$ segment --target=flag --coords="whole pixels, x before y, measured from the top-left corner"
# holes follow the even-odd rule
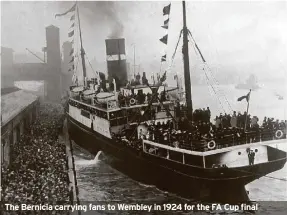
[[[72,15],[70,19],[70,21],[74,20],[75,19],[75,15]]]
[[[251,90],[250,91],[247,95],[239,97],[237,100],[238,101],[243,101],[241,100],[246,99],[247,103],[249,101]]]
[[[160,39],[159,39],[162,43],[167,44],[168,36],[169,35],[165,35],[165,36]]]
[[[74,34],[74,30],[68,33],[68,37],[72,37]]]
[[[169,17],[168,19],[164,21],[164,25],[160,27],[167,29],[168,29],[169,25]]]
[[[75,23],[74,23],[69,27],[72,28],[75,26]]]
[[[161,57],[161,62],[167,61],[166,60],[166,55],[165,55]]]
[[[55,17],[56,18],[58,16],[63,16],[71,12],[75,11],[76,7],[76,3],[71,7],[73,8],[71,8],[67,11],[64,13],[60,14],[56,14]]]
[[[74,52],[74,51],[73,47],[70,52],[70,56],[72,56]]]
[[[169,15],[170,13],[170,8],[171,4],[168,5],[163,8],[163,15]]]
[[[163,27],[161,28],[168,29],[168,25],[164,25],[160,27]]]
[[[73,56],[69,63],[73,62],[74,60],[74,56]]]

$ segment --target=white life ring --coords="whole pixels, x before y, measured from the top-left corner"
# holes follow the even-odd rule
[[[275,133],[275,136],[277,139],[281,139],[283,136],[283,132],[281,130],[277,130]]]
[[[211,150],[215,148],[216,146],[216,144],[214,140],[211,141],[207,143],[209,144],[207,145],[209,150]]]
[[[130,101],[130,105],[134,105],[136,102],[137,101],[133,98],[131,98]]]

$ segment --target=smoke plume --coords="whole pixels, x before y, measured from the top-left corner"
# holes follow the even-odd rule
[[[80,2],[80,7],[84,9],[84,11],[83,15],[91,25],[104,25],[110,28],[110,32],[108,36],[108,38],[118,38],[123,36],[124,29],[123,20],[122,21],[124,14],[125,16],[125,11],[126,7],[122,7],[121,2],[105,1],[97,1],[93,2]]]

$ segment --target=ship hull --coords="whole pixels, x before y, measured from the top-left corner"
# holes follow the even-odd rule
[[[287,159],[282,159],[277,161],[239,168],[210,169],[206,169],[193,166],[187,166],[176,162],[150,155],[123,145],[118,143],[95,132],[78,122],[68,115],[68,129],[70,138],[78,145],[95,155],[100,151],[104,152],[104,161],[113,167],[134,179],[143,183],[156,185],[160,189],[178,194],[184,197],[202,201],[215,202],[223,202],[236,203],[249,201],[248,195],[245,189],[245,185],[269,173],[281,169],[284,165]]]

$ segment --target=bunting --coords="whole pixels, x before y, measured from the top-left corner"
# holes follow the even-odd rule
[[[169,18],[171,6],[171,2],[170,4],[164,7],[163,10],[163,16],[168,15],[168,17],[165,21],[164,19],[164,25],[162,26],[161,27],[167,30],[168,30],[169,26]],[[167,45],[168,39],[168,32],[165,33],[167,34],[160,39],[159,40],[163,43]],[[166,54],[162,56],[161,59],[161,63],[164,62],[166,62],[167,56]]]
[[[168,36],[168,34],[166,35],[160,39],[161,42],[165,44],[167,44]]]
[[[70,19],[70,21],[76,20],[75,19],[75,15],[72,15]]]
[[[166,61],[166,55],[163,55],[161,59],[161,63],[162,62]]]
[[[169,25],[169,17],[168,19],[164,21],[164,25],[162,26],[161,27],[165,29],[168,29]]]
[[[68,33],[68,37],[72,37],[74,34],[74,30]]]
[[[72,47],[71,51],[70,52],[71,59],[69,63],[69,64],[72,63],[72,64],[68,70],[68,72],[74,71],[74,75],[72,76],[75,76],[75,72],[74,59],[75,61],[74,52],[74,45],[75,27],[75,14],[77,5],[77,1],[70,9],[65,12],[60,14],[56,14],[55,17],[67,15],[69,13],[73,13],[71,17],[70,18],[71,24],[70,28],[70,32],[68,33],[68,37],[72,39],[71,41]]]
[[[69,63],[73,62],[74,60],[74,56],[72,56],[72,58]]]
[[[76,8],[76,4],[78,3],[76,3],[71,7],[73,8],[71,8],[67,11],[61,14],[57,14],[56,13],[55,18],[58,16],[63,16],[71,12],[74,12]]]
[[[170,4],[164,7],[163,10],[163,16],[171,14],[170,13],[171,2]]]

